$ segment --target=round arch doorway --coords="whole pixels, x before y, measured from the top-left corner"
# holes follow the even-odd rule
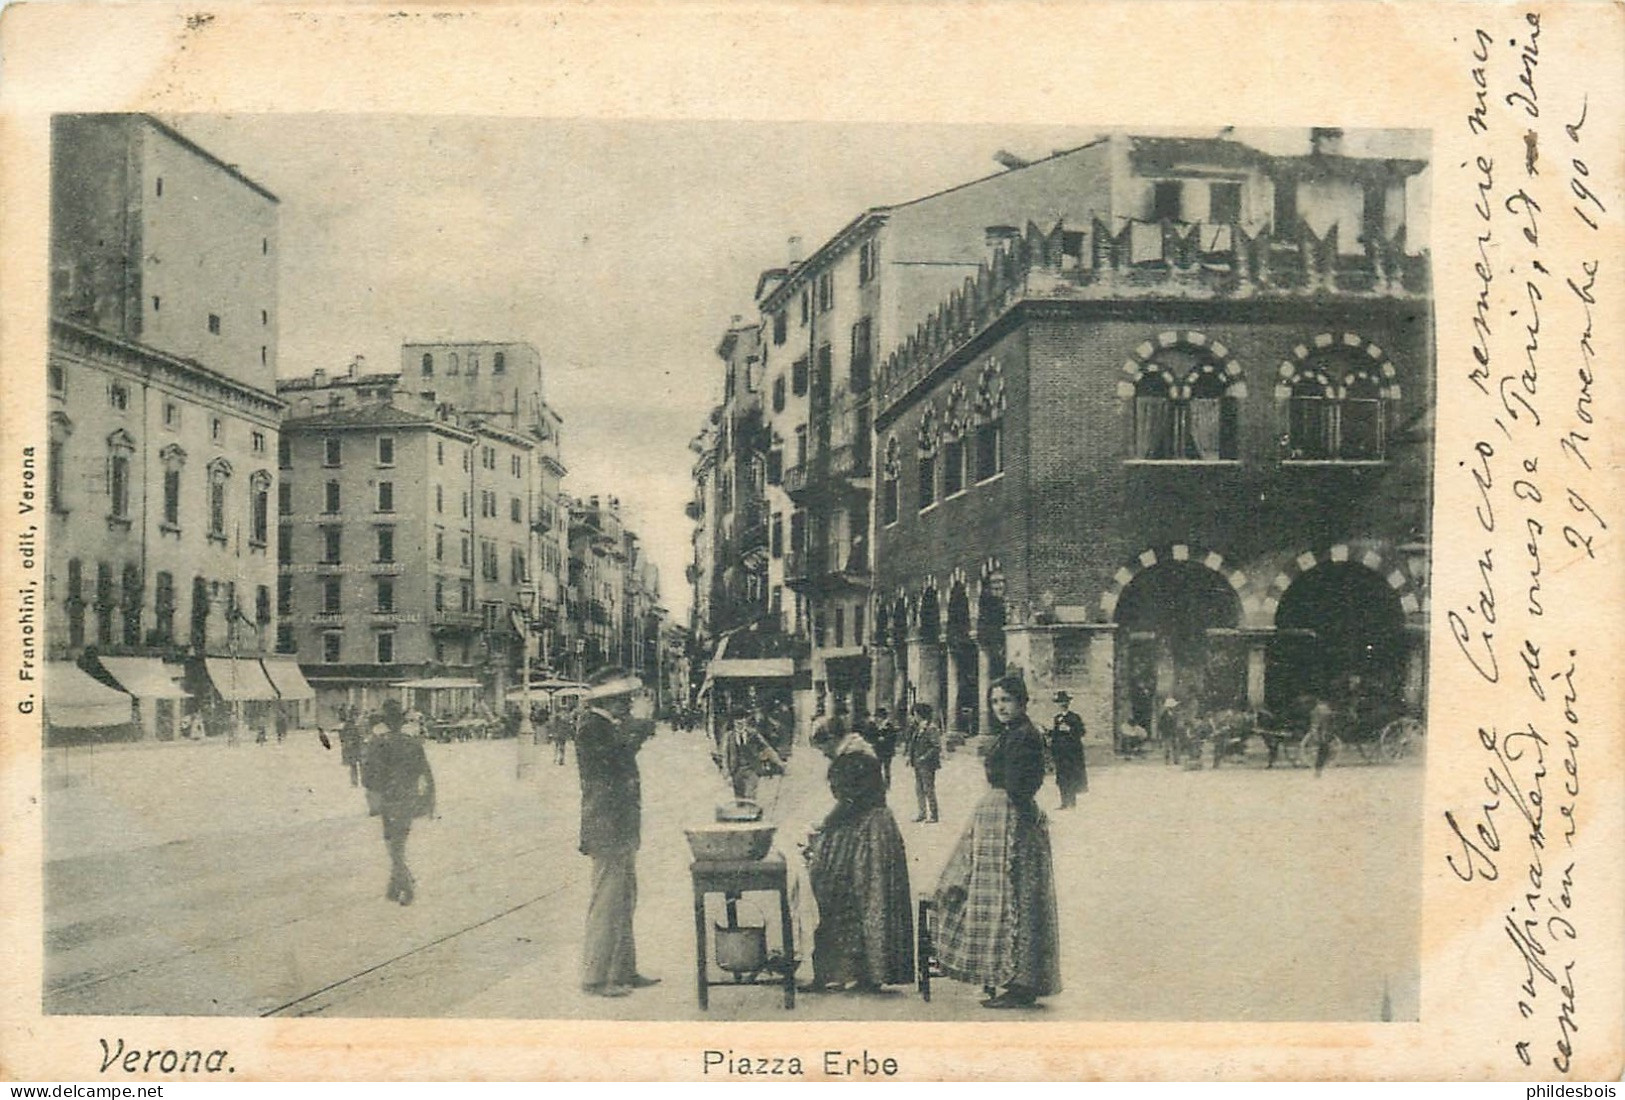
[[[1203,710],[1233,705],[1245,696],[1245,656],[1234,642],[1241,615],[1240,598],[1222,575],[1197,562],[1168,560],[1139,572],[1119,595],[1114,614],[1124,648],[1118,665],[1120,713],[1147,730],[1153,729],[1159,700],[1174,699],[1182,703],[1196,702]]]
[[[1402,703],[1408,648],[1404,611],[1399,596],[1381,575],[1357,563],[1325,561],[1296,578],[1280,600],[1275,619],[1277,634],[1270,646],[1266,671],[1266,702],[1276,715],[1302,719],[1311,700],[1323,698],[1336,704],[1390,711]]]

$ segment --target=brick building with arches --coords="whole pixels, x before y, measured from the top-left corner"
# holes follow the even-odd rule
[[[1042,713],[1053,690],[1066,689],[1089,727],[1102,737],[1131,719],[1147,726],[1161,701],[1171,697],[1201,708],[1264,707],[1290,718],[1312,697],[1345,698],[1355,692],[1385,708],[1421,710],[1426,686],[1426,631],[1434,373],[1426,253],[1390,263],[1374,239],[1361,264],[1340,254],[1284,249],[1238,230],[1214,240],[1215,250],[1155,252],[1099,222],[1027,227],[892,354],[877,375],[873,682],[881,702],[931,701],[963,732],[985,722],[984,685],[1007,666],[1021,667]]]

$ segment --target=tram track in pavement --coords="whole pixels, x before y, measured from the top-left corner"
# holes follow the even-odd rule
[[[558,895],[582,881],[583,874],[566,875],[549,889],[496,913],[449,932],[399,953],[393,957],[326,984],[320,988],[259,1013],[262,1018],[287,1016],[300,1017],[318,1015],[334,1003],[348,998],[334,996],[363,984],[379,987],[388,983],[391,968],[400,968],[439,950],[462,937],[471,935]],[[527,849],[524,855],[538,849]]]
[[[345,894],[329,904],[302,911],[294,918],[256,924],[223,936],[214,936],[187,944],[184,948],[161,955],[144,957],[138,961],[103,972],[77,976],[74,980],[45,988],[47,1002],[85,993],[101,986],[209,953],[229,953],[222,950],[297,924],[335,919],[354,910],[357,898]],[[550,889],[490,916],[484,917],[355,973],[258,1015],[271,1016],[365,975],[390,966],[531,906],[570,887],[580,878],[580,874],[565,877]],[[552,854],[557,850],[555,841],[544,839],[529,846],[490,854],[488,858],[469,860],[447,869],[447,883],[539,854]]]

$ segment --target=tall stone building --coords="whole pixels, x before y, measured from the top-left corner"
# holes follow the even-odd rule
[[[342,703],[369,706],[402,690],[424,711],[462,712],[479,699],[494,711],[521,668],[521,641],[512,612],[522,607],[521,592],[530,586],[556,593],[556,573],[551,586],[538,584],[538,563],[553,560],[538,547],[555,522],[560,459],[556,415],[544,421],[550,436],[513,428],[506,414],[467,412],[404,386],[398,373],[369,373],[354,363],[343,373],[282,380],[279,387],[293,414],[284,423],[280,604],[288,618],[283,643],[292,647],[327,711]]]
[[[216,729],[231,723],[269,724],[273,705],[309,694],[290,662],[275,660],[275,458],[282,404],[275,395],[278,198],[156,117],[141,115],[69,115],[52,120],[50,300],[47,609],[48,646],[58,686],[82,684],[68,664],[134,696],[134,721],[145,736],[174,737],[184,711],[200,705]],[[47,722],[71,726],[71,700],[47,686]]]
[[[884,700],[934,702],[962,728],[977,724],[987,682],[1007,665],[1020,666],[1037,696],[1065,688],[1092,729],[1108,733],[1131,721],[1147,727],[1168,699],[1203,710],[1250,707],[1299,718],[1308,698],[1357,699],[1380,712],[1418,709],[1424,700],[1434,377],[1427,255],[1407,246],[1406,181],[1424,169],[1424,161],[1343,156],[1327,132],[1302,156],[1272,156],[1226,140],[1129,139],[1102,149],[1102,185],[1094,218],[1027,226],[942,305],[878,371],[876,679]]]

